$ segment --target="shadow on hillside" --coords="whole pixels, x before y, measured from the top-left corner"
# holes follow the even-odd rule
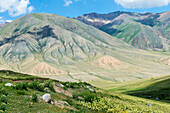
[[[126,94],[139,97],[145,98],[158,101],[162,101],[165,102],[170,103],[170,79],[168,79],[160,81],[148,86],[148,87],[143,88],[138,90],[133,90],[125,92]]]

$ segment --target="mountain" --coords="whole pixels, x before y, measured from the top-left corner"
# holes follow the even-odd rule
[[[170,57],[169,53],[163,52],[158,52],[146,51],[137,49],[130,45],[92,26],[83,23],[75,19],[68,18],[53,14],[48,14],[33,13],[24,16],[6,25],[0,29],[0,70],[9,70],[44,77],[66,81],[85,81],[90,82],[105,83],[138,79],[169,74],[170,74]]]
[[[1,28],[7,24],[9,23],[7,22],[2,23],[0,24],[0,28]]]
[[[79,20],[89,25],[91,25],[109,34],[118,38],[125,42],[130,44],[135,47],[142,49],[149,50],[163,51],[167,51],[170,52],[170,12],[158,13],[142,13],[126,12],[118,11],[113,13],[105,14],[101,14],[93,13],[87,14],[80,16],[74,18],[78,20]]]

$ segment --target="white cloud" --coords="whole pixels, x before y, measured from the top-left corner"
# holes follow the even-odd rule
[[[125,8],[134,9],[142,9],[149,8],[158,7],[167,6],[170,2],[170,0],[115,0],[116,3],[121,5]]]
[[[33,6],[29,6],[31,7],[28,7],[28,11],[29,13],[33,11],[35,8]]]
[[[5,21],[9,23],[13,21],[13,20],[8,19],[10,20],[7,20]]]
[[[65,3],[64,6],[68,6],[73,3],[71,0],[64,0]]]
[[[0,12],[3,12],[8,11],[10,16],[14,16],[12,17],[18,16],[22,14],[24,14],[28,12],[33,10],[34,9],[33,6],[29,6],[30,3],[29,0],[0,0]]]
[[[0,23],[8,22],[9,23],[13,21],[13,20],[8,19],[6,20],[2,17],[0,17]]]
[[[64,6],[68,6],[72,4],[74,3],[72,2],[78,2],[80,0],[64,0],[65,3]]]

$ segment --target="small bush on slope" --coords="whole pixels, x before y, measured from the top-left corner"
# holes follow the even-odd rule
[[[38,96],[34,93],[32,96],[32,100],[33,102],[37,102],[38,100]]]

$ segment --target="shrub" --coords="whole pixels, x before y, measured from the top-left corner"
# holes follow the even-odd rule
[[[49,85],[49,89],[54,92],[55,92],[54,88],[54,84],[51,82]]]
[[[44,84],[42,83],[40,84],[38,84],[37,89],[38,90],[43,92],[45,87],[44,88]]]
[[[0,90],[0,94],[6,95],[7,97],[8,93],[6,90],[4,90],[6,89],[1,87]]]
[[[5,95],[2,95],[0,99],[0,101],[7,104],[7,99]]]
[[[27,92],[20,90],[22,91],[18,91],[17,94],[20,95],[25,95],[26,93]]]
[[[0,79],[0,83],[4,82],[2,81],[4,80]]]
[[[24,82],[22,83],[23,85],[22,89],[27,90],[28,84],[28,82]]]
[[[65,87],[62,89],[67,90],[69,90]]]
[[[49,87],[52,82],[53,81],[50,80],[46,81],[44,87]]]
[[[15,88],[18,90],[27,90],[28,84],[28,82],[19,82],[16,86]]]
[[[33,90],[37,89],[37,88],[39,84],[37,81],[34,81],[30,83],[29,82],[28,87],[31,89],[35,89]]]
[[[23,84],[19,83],[17,84],[16,84],[15,88],[18,90],[22,89],[22,85]]]
[[[75,93],[72,95],[74,99],[78,99],[78,94]]]
[[[1,103],[0,106],[0,110],[5,111],[6,109],[6,104],[5,103]]]
[[[38,96],[35,94],[32,95],[32,100],[33,102],[37,102],[38,100]]]
[[[33,81],[32,83],[33,89],[37,89],[39,83],[37,81]]]
[[[95,94],[87,91],[82,93],[78,96],[80,96],[84,98],[86,102],[92,102],[94,100],[98,100],[98,96]]]

